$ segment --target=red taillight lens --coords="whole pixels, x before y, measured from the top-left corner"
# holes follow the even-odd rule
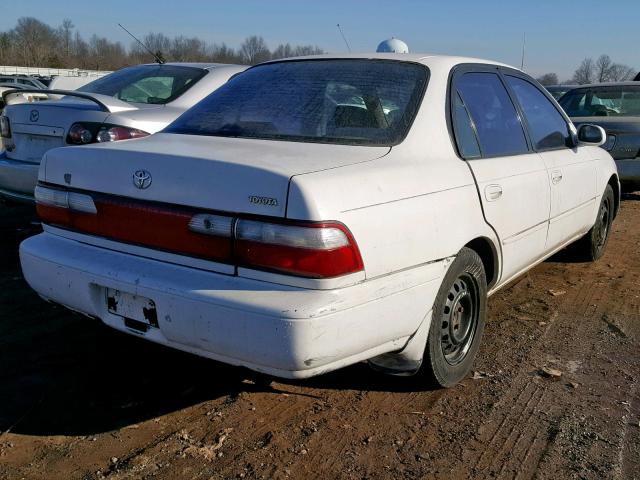
[[[88,194],[51,188],[39,184],[35,193],[38,214],[45,223],[124,242],[202,258],[247,268],[257,269],[310,278],[330,278],[357,272],[363,270],[363,263],[357,246],[349,230],[343,224],[332,222],[315,223],[299,222],[281,223],[196,212],[189,208],[159,205],[100,194]]]
[[[329,278],[356,272],[364,269],[359,252],[349,231],[343,225],[335,223],[291,224],[280,224],[251,220],[239,219],[236,226],[236,235],[235,252],[238,265],[250,268],[266,269],[293,275],[316,278]]]
[[[129,139],[141,138],[149,135],[149,133],[133,128],[118,126],[114,126],[112,127],[102,127],[99,131],[96,138],[97,142],[107,142],[124,140]]]
[[[84,125],[80,123],[75,123],[69,130],[67,139],[68,143],[77,144],[86,144],[90,143],[94,140],[94,136],[92,131]]]
[[[190,231],[189,224],[194,215],[192,210],[150,204],[141,202],[129,201],[104,195],[94,194],[89,195],[38,186],[35,195],[38,214],[44,223],[71,229],[84,233],[124,242],[231,264],[232,243],[229,230],[226,237],[220,235],[212,236],[204,236]],[[93,212],[77,209],[71,204],[71,194],[89,198],[95,207]],[[55,197],[58,201],[47,201],[47,197]],[[66,194],[70,195],[68,204],[64,199]]]

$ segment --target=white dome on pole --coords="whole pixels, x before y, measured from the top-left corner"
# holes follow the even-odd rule
[[[392,37],[391,39],[388,39],[380,43],[377,48],[376,52],[381,53],[409,53],[409,49],[407,44],[401,40]]]

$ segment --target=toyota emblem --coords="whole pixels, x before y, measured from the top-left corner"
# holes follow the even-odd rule
[[[33,122],[37,122],[39,119],[39,111],[34,109],[35,110],[31,110],[30,115],[30,121]]]
[[[148,171],[144,170],[139,170],[133,173],[133,183],[136,188],[141,189],[145,189],[149,187],[152,183],[152,179],[151,175]]]

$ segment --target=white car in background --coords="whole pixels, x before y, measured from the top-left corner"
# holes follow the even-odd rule
[[[37,101],[44,100],[48,99],[47,95],[24,85],[7,83],[0,83],[0,114],[4,107],[4,100],[1,96],[5,91],[16,90],[27,90],[27,92],[22,93],[23,102],[32,102]]]
[[[290,379],[308,377],[366,360],[379,369],[402,376],[421,372],[441,386],[451,386],[468,374],[479,347],[485,321],[487,296],[562,248],[577,241],[576,250],[590,261],[602,256],[621,195],[615,164],[608,152],[596,147],[606,140],[602,128],[584,124],[578,131],[553,99],[535,80],[518,70],[480,59],[393,53],[299,58],[256,65],[211,94],[158,134],[136,141],[49,151],[44,158],[35,195],[45,232],[21,243],[20,256],[25,279],[44,298],[101,320],[114,328],[167,346]]]
[[[232,76],[244,70],[245,66],[218,64],[176,63],[141,65],[125,68],[100,78],[74,91],[40,90],[40,94],[46,94],[49,100],[35,104],[27,103],[23,93],[3,94],[6,107],[0,119],[0,135],[6,151],[0,155],[0,196],[10,200],[33,202],[33,191],[36,185],[38,168],[44,153],[53,148],[68,145],[82,145],[109,142],[143,137],[161,130],[185,111],[224,83]]]

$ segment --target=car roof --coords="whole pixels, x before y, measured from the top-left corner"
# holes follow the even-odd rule
[[[573,84],[561,84],[559,85],[548,85],[544,87],[547,89],[570,89],[579,88],[580,86],[581,85]]]
[[[577,85],[573,88],[576,89],[588,88],[599,87],[606,87],[629,86],[635,86],[640,87],[640,81],[624,81],[622,82],[606,82],[589,84]]]
[[[519,70],[512,66],[496,61],[471,57],[455,56],[438,54],[424,53],[350,53],[348,54],[326,54],[295,57],[291,57],[270,61],[264,63],[271,63],[283,61],[315,60],[346,59],[361,59],[384,60],[390,60],[401,61],[424,64],[428,66],[449,67],[465,63],[477,63],[508,67]]]
[[[197,68],[208,70],[221,67],[234,66],[241,66],[241,65],[234,64],[216,63],[210,62],[166,62],[161,65],[179,66]],[[142,64],[142,66],[157,66],[161,64],[156,63],[149,63],[147,64]],[[141,66],[139,65],[131,65],[134,66]]]

